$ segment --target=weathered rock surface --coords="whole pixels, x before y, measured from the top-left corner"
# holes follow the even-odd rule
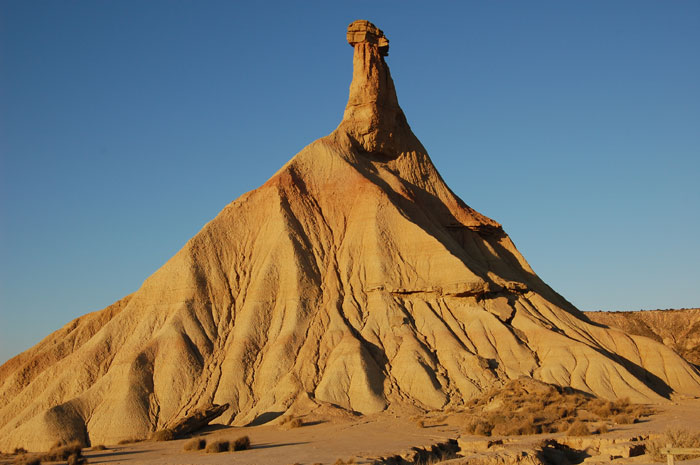
[[[171,425],[166,425],[166,427],[172,431],[174,436],[178,438],[184,437],[205,427],[212,421],[222,415],[229,407],[228,403],[223,405],[214,405],[207,407],[203,407],[191,413],[187,416],[176,421]]]
[[[630,334],[645,336],[665,344],[697,367],[700,367],[700,307],[691,309],[671,310],[654,310],[619,312],[585,312],[586,316],[595,322],[621,329]]]
[[[290,409],[339,408],[365,413],[406,408],[434,409],[459,405],[495,385],[524,375],[608,398],[628,397],[637,402],[660,402],[673,393],[700,395],[700,374],[673,351],[651,339],[590,323],[583,314],[538,278],[498,223],[471,209],[447,187],[401,112],[378,33],[367,33],[368,40],[355,39],[353,80],[343,120],[335,131],[304,148],[263,185],[232,202],[131,295],[101,311],[77,319],[0,368],[0,449],[46,449],[58,440],[86,439],[94,443],[112,444],[124,438],[146,437],[207,405],[230,404],[224,422],[239,425],[274,417]]]

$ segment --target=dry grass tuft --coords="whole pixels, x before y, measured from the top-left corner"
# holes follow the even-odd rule
[[[355,463],[355,459],[353,458],[351,458],[346,461],[342,459],[338,458],[333,464],[334,465],[350,465]]]
[[[141,438],[129,438],[127,439],[121,440],[117,443],[120,445],[136,443],[145,441]]]
[[[75,441],[69,444],[59,446],[55,445],[46,453],[41,456],[41,461],[63,461],[67,460],[72,456],[76,456],[75,460],[82,457],[82,443]]]
[[[671,444],[672,447],[685,448],[700,448],[700,431],[692,431],[680,429],[669,429],[660,438],[647,442],[647,452],[657,461],[666,461],[666,456],[661,454],[660,450],[666,447],[666,444]],[[687,460],[698,456],[679,455],[674,457],[677,460]]]
[[[304,426],[304,421],[299,418],[292,416],[288,416],[281,421],[280,426],[281,426],[285,429],[291,429],[300,427]]]
[[[626,414],[617,414],[619,415],[615,415],[612,419],[616,424],[630,424],[634,423],[636,419],[631,416],[632,415]]]
[[[492,430],[494,429],[494,425],[488,421],[478,418],[473,418],[469,420],[465,426],[465,429],[468,434],[471,434],[485,436],[491,436]]]
[[[529,435],[545,433],[567,432],[574,422],[596,422],[621,416],[628,418],[630,423],[653,413],[647,406],[631,404],[628,399],[621,399],[614,402],[595,398],[584,393],[534,380],[530,378],[521,378],[513,381],[502,387],[492,390],[482,397],[468,402],[470,409],[465,416],[465,433],[486,436],[497,435]]]
[[[230,441],[226,440],[220,440],[207,444],[205,451],[208,453],[218,453],[225,452],[230,450]]]
[[[153,441],[168,441],[175,440],[176,438],[174,431],[170,429],[165,429],[154,432],[150,439]]]
[[[183,446],[183,450],[188,451],[201,450],[205,449],[207,444],[206,439],[197,437],[198,438],[193,438],[186,442]]]
[[[586,436],[591,434],[588,428],[584,422],[580,421],[575,421],[565,433],[569,436]]]
[[[238,438],[233,442],[232,446],[232,450],[234,451],[238,451],[250,449],[251,445],[251,442],[248,436],[243,436]]]
[[[41,460],[39,457],[31,456],[33,457],[27,456],[20,456],[22,457],[17,457],[13,462],[12,461],[13,465],[41,465]]]
[[[87,463],[87,459],[77,454],[72,454],[68,457],[67,464],[68,465],[82,465]]]
[[[251,442],[248,436],[243,436],[238,438],[234,441],[222,440],[213,442],[207,445],[205,451],[208,453],[217,453],[229,451],[239,451],[243,450],[250,449],[251,445]]]
[[[92,450],[103,451],[101,450],[105,450],[108,448],[104,445],[100,444],[95,446],[94,447],[93,445]]]
[[[603,434],[608,432],[609,430],[607,425],[606,424],[602,424],[601,426],[597,428],[594,432],[594,434]]]
[[[12,453],[13,454],[15,455],[20,454],[26,454],[28,451],[25,449],[21,447],[17,448],[15,448]]]

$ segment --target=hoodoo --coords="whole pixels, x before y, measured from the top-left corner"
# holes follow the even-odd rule
[[[399,104],[386,60],[389,42],[381,30],[365,20],[351,23],[347,36],[354,51],[354,69],[348,104],[338,129],[305,147],[263,185],[231,203],[133,293],[103,310],[80,317],[0,367],[0,448],[46,449],[59,439],[112,444],[125,438],[144,437],[214,405],[229,405],[221,419],[228,424],[260,423],[290,409],[296,412],[340,408],[362,413],[416,409],[430,410],[459,405],[492,387],[523,376],[585,391],[606,398],[630,397],[633,401],[661,402],[673,395],[700,395],[700,374],[673,351],[652,340],[595,324],[538,278],[498,223],[474,211],[449,190],[410,128]]]

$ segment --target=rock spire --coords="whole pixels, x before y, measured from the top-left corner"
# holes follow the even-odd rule
[[[395,88],[388,66],[383,57],[388,56],[389,41],[381,30],[367,20],[356,20],[348,26],[347,37],[348,43],[354,48],[353,65],[353,77],[348,101],[340,128],[346,130],[366,152],[386,158],[392,158],[399,154],[422,146],[411,131],[403,112],[399,106]]]

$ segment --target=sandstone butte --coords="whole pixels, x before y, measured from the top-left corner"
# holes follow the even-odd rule
[[[594,323],[542,281],[525,261],[499,223],[471,209],[447,187],[403,115],[385,58],[390,44],[382,31],[364,20],[350,24],[347,37],[354,50],[354,68],[348,103],[337,130],[305,147],[263,185],[232,202],[132,294],[102,310],[78,318],[0,367],[0,450],[21,446],[34,450],[46,449],[60,439],[112,444],[127,438],[145,437],[213,404],[230,404],[220,421],[237,426],[274,417],[279,412],[306,412],[340,408],[365,414],[413,409],[433,410],[460,405],[490,388],[522,376],[577,389],[608,399],[627,397],[636,402],[664,402],[672,396],[700,396],[700,372],[660,342]]]

